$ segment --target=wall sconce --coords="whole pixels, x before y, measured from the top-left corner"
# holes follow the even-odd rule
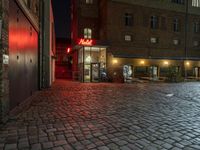
[[[117,64],[118,62],[118,60],[117,59],[113,59],[112,63],[113,61],[113,64]]]

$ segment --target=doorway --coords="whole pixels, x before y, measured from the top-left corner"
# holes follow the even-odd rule
[[[99,76],[100,78],[100,64],[98,63],[92,63],[91,66],[91,82],[99,82],[100,81]]]
[[[150,78],[152,78],[154,80],[158,79],[158,67],[156,66],[151,66],[150,69]]]
[[[199,67],[195,67],[194,70],[194,74],[195,78],[196,78],[200,77],[200,68]]]

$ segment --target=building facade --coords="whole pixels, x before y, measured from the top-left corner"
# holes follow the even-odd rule
[[[78,54],[77,70],[79,70],[79,80],[86,82],[99,82],[105,73],[115,81],[124,81],[124,78],[142,77],[155,80],[167,76],[169,68],[173,67],[176,71],[181,73],[183,77],[192,78],[199,78],[200,76],[200,21],[200,4],[198,0],[161,0],[163,1],[153,0],[150,2],[147,0],[100,0],[76,0],[72,2],[72,34],[73,48]]]
[[[1,14],[0,25],[0,72],[0,88],[1,86],[0,95],[0,122],[6,121],[11,111],[25,105],[21,105],[27,102],[25,101],[38,90],[44,87],[45,80],[41,80],[48,77],[43,76],[45,71],[42,67],[48,62],[43,58],[47,52],[55,51],[54,44],[54,40],[51,36],[45,37],[42,35],[53,35],[54,33],[53,27],[49,28],[53,23],[53,18],[47,20],[43,19],[46,17],[41,18],[41,12],[46,12],[49,16],[53,16],[52,11],[50,5],[51,1],[49,0],[49,5],[45,6],[39,0],[1,0],[0,3]],[[51,73],[46,71],[48,74],[48,76],[52,76]],[[40,27],[44,24],[46,28]],[[49,58],[54,54],[48,55]],[[45,9],[43,7],[50,7]],[[49,44],[49,47],[45,46]],[[48,64],[50,64],[49,60]],[[50,30],[43,30],[48,29]]]
[[[55,74],[57,79],[70,79],[68,80],[72,79],[72,57],[73,55],[71,53],[71,40],[66,38],[57,38],[56,41],[56,69]]]

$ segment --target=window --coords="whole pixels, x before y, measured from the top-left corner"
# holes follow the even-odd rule
[[[132,41],[132,36],[130,35],[125,35],[125,41]]]
[[[158,17],[156,16],[151,16],[151,28],[153,29],[157,29],[159,25],[158,24]]]
[[[199,33],[200,29],[200,25],[199,22],[194,22],[194,33]]]
[[[172,0],[173,3],[182,4],[184,4],[184,0]]]
[[[200,46],[198,45],[200,44],[199,41],[194,41],[193,44],[194,47]]]
[[[154,37],[151,37],[150,40],[150,42],[154,44],[157,43],[158,43],[158,38]]]
[[[84,38],[89,39],[93,38],[92,37],[92,29],[89,28],[85,28],[84,31]]]
[[[179,32],[180,31],[179,27],[180,25],[178,17],[177,19],[176,17],[173,21],[173,31],[175,32]]]
[[[200,0],[192,0],[192,6],[195,7],[200,7]]]
[[[174,39],[173,42],[174,45],[179,45],[180,44],[180,40],[176,39]]]
[[[93,0],[86,0],[86,4],[92,4],[93,2]]]
[[[133,15],[129,13],[125,13],[125,26],[132,26],[133,24]]]

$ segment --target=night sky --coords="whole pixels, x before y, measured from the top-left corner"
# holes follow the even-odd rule
[[[70,0],[52,0],[53,6],[54,15],[55,23],[56,37],[59,38],[70,38]]]

